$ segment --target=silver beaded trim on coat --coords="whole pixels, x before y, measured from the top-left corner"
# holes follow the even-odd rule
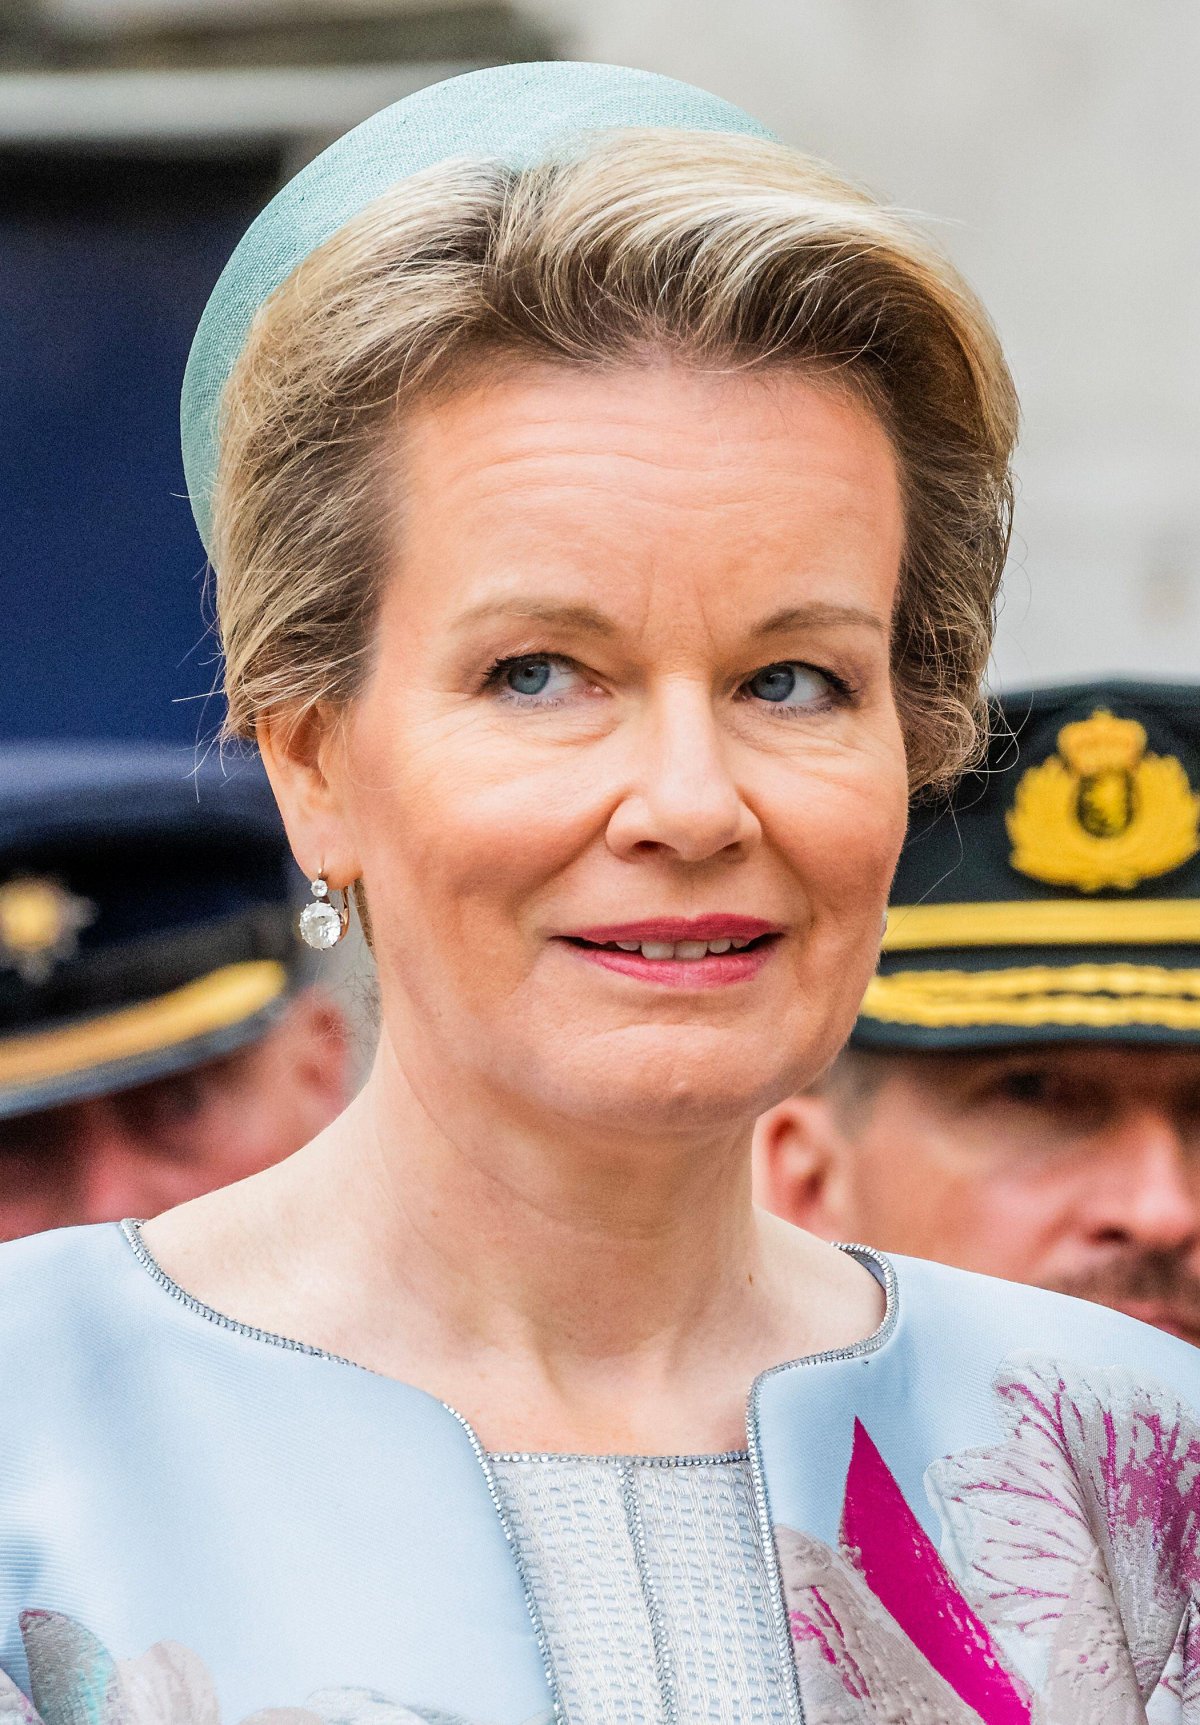
[[[591,1456],[549,1452],[508,1452],[489,1457],[469,1421],[448,1403],[440,1403],[465,1432],[485,1479],[488,1492],[515,1564],[552,1704],[554,1725],[568,1725],[549,1643],[521,1552],[502,1502],[490,1461],[601,1461],[621,1467],[626,1514],[650,1620],[658,1673],[669,1725],[678,1725],[673,1683],[659,1615],[647,1573],[640,1507],[633,1489],[634,1465],[689,1467],[749,1459],[759,1535],[769,1575],[773,1578],[772,1613],[778,1652],[789,1677],[785,1691],[793,1725],[806,1725],[771,1517],[760,1444],[759,1421],[760,1392],[765,1381],[783,1372],[871,1355],[889,1340],[898,1322],[899,1300],[895,1271],[887,1257],[870,1247],[842,1244],[837,1248],[873,1267],[885,1293],[885,1314],[875,1332],[851,1346],[808,1355],[769,1368],[753,1380],[747,1403],[747,1450],[688,1456]],[[141,1221],[128,1219],[118,1225],[139,1263],[164,1290],[191,1311],[218,1326],[255,1341],[312,1356],[376,1376],[387,1377],[345,1357],[232,1319],[191,1296],[161,1268],[141,1237]]]

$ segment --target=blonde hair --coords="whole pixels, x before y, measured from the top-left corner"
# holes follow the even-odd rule
[[[264,712],[351,701],[368,671],[389,526],[382,470],[387,431],[408,401],[458,382],[474,362],[503,354],[587,366],[639,363],[650,351],[704,367],[801,365],[834,371],[872,404],[895,443],[906,505],[906,544],[894,619],[893,674],[914,788],[946,781],[977,753],[981,728],[980,684],[991,645],[995,599],[1008,544],[1017,400],[997,339],[982,306],[936,249],[907,223],[811,160],[779,145],[731,135],[643,130],[597,135],[576,153],[521,172],[473,161],[447,162],[408,179],[371,204],[305,261],[261,308],[222,398],[220,459],[214,498],[216,593],[231,733],[248,737]]]

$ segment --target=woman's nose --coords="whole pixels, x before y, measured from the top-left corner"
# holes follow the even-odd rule
[[[721,733],[708,688],[682,680],[663,690],[646,711],[636,743],[629,788],[612,813],[607,830],[608,847],[625,859],[659,850],[691,864],[751,848],[762,835],[758,819],[746,803],[730,766],[731,741]]]

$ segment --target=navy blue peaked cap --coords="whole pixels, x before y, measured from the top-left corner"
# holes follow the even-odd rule
[[[991,743],[982,769],[964,776],[950,799],[916,805],[897,872],[879,969],[868,990],[851,1040],[855,1047],[897,1050],[995,1048],[1047,1042],[1102,1041],[1200,1048],[1200,685],[1100,680],[1007,694],[993,705]]]
[[[10,745],[0,757],[0,1118],[112,1091],[202,1063],[263,1035],[302,979],[304,957],[293,931],[300,878],[261,765],[249,760],[196,762],[191,752],[163,746],[91,743]]]

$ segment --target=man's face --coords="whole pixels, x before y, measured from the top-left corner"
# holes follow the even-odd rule
[[[821,1096],[799,1097],[763,1119],[758,1140],[760,1189],[769,1207],[812,1230],[1100,1301],[1200,1344],[1200,1052],[1082,1044],[1002,1053],[847,1057]]]
[[[195,1069],[128,1090],[0,1122],[0,1241],[72,1224],[150,1217],[171,1206],[251,1174],[282,1159],[325,1127],[346,1101],[348,1054],[341,1017],[311,994],[294,1001],[286,1016],[256,1044]]]

